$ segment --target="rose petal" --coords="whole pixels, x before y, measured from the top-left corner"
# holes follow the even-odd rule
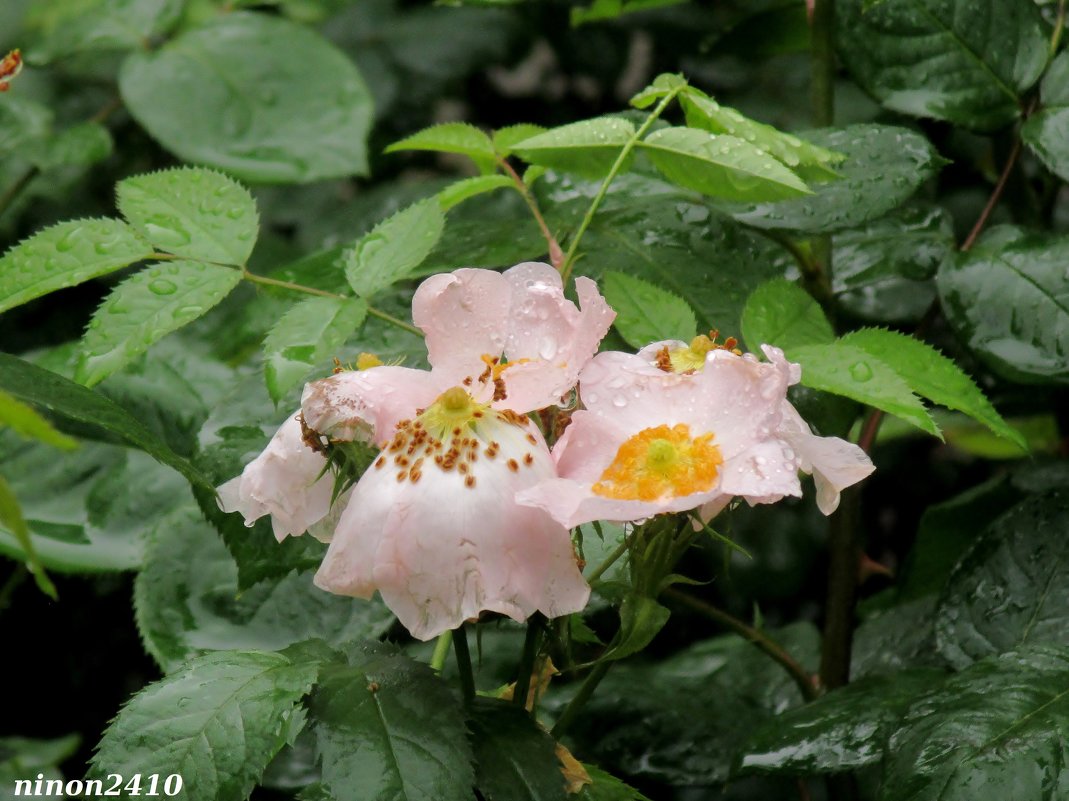
[[[539,509],[516,506],[515,492],[553,475],[552,459],[533,427],[490,421],[480,424],[480,432],[499,444],[500,451],[495,459],[479,458],[463,476],[455,469],[445,471],[428,461],[417,484],[396,480],[392,470],[372,468],[362,477],[317,576],[317,585],[334,592],[365,597],[375,588],[409,631],[419,639],[427,640],[488,609],[522,621],[537,609],[552,617],[581,610],[590,592],[578,569],[567,531]],[[474,486],[466,486],[466,478],[474,478]]]
[[[305,445],[298,415],[293,413],[281,426],[261,454],[245,467],[241,475],[218,487],[220,508],[225,512],[241,512],[248,527],[263,515],[271,515],[274,534],[279,541],[290,535],[302,534],[313,524],[328,514],[333,487],[333,476],[323,475],[326,459]]]
[[[413,298],[413,321],[425,334],[429,361],[434,371],[444,376],[444,380],[454,385],[466,377],[477,377],[485,367],[482,356],[498,357],[502,354],[508,337],[511,290],[509,282],[502,275],[490,270],[463,268],[450,273],[434,275],[421,283]]]
[[[449,385],[443,385],[441,377],[424,370],[394,366],[380,366],[360,371],[345,371],[307,385],[302,396],[302,411],[308,428],[333,439],[364,441],[379,444],[390,438],[399,420],[414,418],[417,409],[427,407]]]

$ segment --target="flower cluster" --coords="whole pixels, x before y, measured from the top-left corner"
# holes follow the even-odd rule
[[[525,262],[502,273],[468,268],[426,279],[413,297],[413,322],[425,333],[430,370],[382,365],[342,372],[306,386],[300,410],[288,418],[261,455],[218,491],[223,510],[241,512],[248,524],[270,514],[277,538],[307,532],[330,543],[315,582],[330,592],[369,599],[376,590],[414,637],[427,640],[489,609],[521,621],[537,610],[551,617],[581,611],[590,596],[572,546],[569,528],[591,520],[638,521],[658,514],[696,510],[707,521],[735,497],[762,504],[801,494],[798,471],[814,474],[819,506],[827,515],[837,506],[839,491],[872,472],[872,464],[859,448],[840,439],[815,436],[786,398],[787,387],[799,380],[799,371],[777,348],[762,347],[767,362],[702,336],[691,342],[656,342],[636,354],[596,351],[615,316],[590,279],[575,279],[579,307],[565,298],[559,274],[546,264]],[[375,445],[379,454],[353,487],[331,504],[334,485],[325,454],[332,445],[355,440]],[[578,407],[551,452],[531,413],[569,406],[578,384]]]

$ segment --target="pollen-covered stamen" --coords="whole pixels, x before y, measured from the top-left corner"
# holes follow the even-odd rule
[[[14,78],[21,72],[23,64],[23,60],[19,49],[14,49],[5,55],[0,61],[0,92],[6,92],[10,87],[10,81]]]
[[[708,354],[715,350],[726,350],[737,355],[741,355],[736,337],[729,337],[722,343],[717,341],[720,333],[716,330],[712,330],[708,336],[704,335],[695,336],[688,346],[671,350],[666,346],[657,352],[655,363],[658,368],[666,372],[673,372],[686,374],[701,371],[704,367]]]
[[[708,490],[715,485],[723,458],[710,433],[692,437],[688,425],[677,424],[671,427],[664,425],[645,429],[626,440],[619,448],[612,463],[608,466],[592,489],[595,494],[615,499],[650,501],[666,498],[684,496]]]
[[[534,456],[527,444],[536,445],[537,441],[528,431],[529,419],[507,410],[499,411],[477,401],[462,387],[454,387],[441,394],[428,408],[419,411],[415,420],[401,420],[392,438],[384,443],[382,453],[375,464],[378,469],[390,462],[397,469],[396,480],[418,482],[427,468],[435,467],[442,473],[455,473],[466,488],[476,487],[475,465],[480,456],[494,461],[502,447],[495,435],[502,433],[502,426],[517,426],[525,430],[505,438],[510,441],[514,439],[524,443],[519,451],[511,450],[515,458],[506,459],[506,467],[515,473],[522,463],[529,466],[534,463]]]

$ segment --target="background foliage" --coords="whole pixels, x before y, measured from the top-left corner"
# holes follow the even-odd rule
[[[415,280],[438,271],[545,259],[597,280],[620,316],[605,346],[621,348],[709,332],[782,347],[804,370],[793,400],[821,434],[851,437],[869,450],[879,470],[826,522],[811,499],[731,511],[718,528],[741,548],[705,538],[679,568],[694,585],[645,599],[620,564],[597,578],[591,608],[553,630],[561,675],[541,700],[542,721],[552,723],[576,694],[582,661],[621,656],[564,740],[593,776],[580,799],[1036,800],[1069,797],[1069,468],[1065,465],[1069,370],[1069,55],[1061,50],[1065,0],[765,0],[747,2],[458,0],[437,5],[397,0],[8,0],[0,5],[0,54],[19,46],[27,62],[0,102],[0,554],[0,634],[12,666],[0,732],[0,795],[20,776],[183,772],[188,798],[463,799],[564,798],[553,739],[516,705],[489,698],[463,706],[450,664],[439,679],[384,606],[325,595],[310,584],[324,546],[305,537],[276,544],[264,520],[250,529],[218,511],[210,491],[260,450],[308,380],[363,351],[420,366],[422,341],[403,325]],[[476,686],[490,695],[515,678],[523,630],[494,620],[479,626]],[[586,562],[598,566],[619,542],[619,529],[583,532]]]

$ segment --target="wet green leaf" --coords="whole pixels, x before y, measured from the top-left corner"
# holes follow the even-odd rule
[[[733,108],[722,106],[699,90],[692,87],[681,94],[680,99],[689,126],[706,130],[716,134],[726,134],[752,144],[788,167],[803,180],[828,180],[839,177],[833,166],[842,161],[843,155],[812,144],[791,134],[779,131],[772,126],[749,119]]]
[[[183,796],[193,801],[241,801],[247,797],[269,762],[291,736],[293,723],[298,719],[297,703],[311,688],[318,671],[318,664],[292,661],[279,653],[227,651],[196,658],[175,672],[139,692],[124,706],[105,734],[92,761],[92,775],[98,779],[115,772],[124,776],[177,773],[183,777]]]
[[[612,771],[680,786],[703,786],[726,780],[744,738],[778,712],[802,702],[798,688],[782,668],[742,638],[731,635],[695,642],[668,658],[642,664],[635,660],[614,666],[569,732],[579,746],[576,750]],[[769,633],[809,670],[819,661],[819,634],[811,624],[802,623]]]
[[[648,645],[667,623],[671,614],[669,610],[654,599],[630,593],[624,599],[619,609],[620,619],[620,628],[608,651],[601,658],[605,660],[617,660],[625,658],[642,650]]]
[[[748,231],[712,211],[704,204],[670,198],[633,198],[617,207],[605,209],[596,216],[583,241],[583,252],[591,254],[577,261],[576,272],[600,281],[605,271],[611,270],[635,276],[686,299],[696,313],[698,330],[718,329],[723,336],[737,336],[740,330],[740,316],[747,297],[763,281],[783,275],[786,268],[782,249],[765,238]]]
[[[669,127],[655,131],[637,144],[639,148],[670,181],[682,187],[715,197],[736,201],[774,201],[807,195],[809,191],[804,182],[789,169],[769,156],[765,151],[742,139],[725,134],[713,134],[693,128]]]
[[[617,117],[600,117],[554,128],[514,144],[511,151],[530,163],[593,177],[605,176],[617,159],[622,149],[635,133],[635,127],[627,120]]]
[[[147,453],[158,461],[176,470],[195,486],[212,487],[210,481],[187,460],[176,453],[127,411],[103,395],[81,386],[59,375],[7,354],[0,354],[0,388],[19,400],[43,408],[56,415],[84,425],[91,430],[100,430],[107,438],[116,438]]]
[[[649,799],[641,793],[610,774],[590,764],[583,765],[592,781],[591,785],[585,785],[576,797],[581,801],[649,801]]]
[[[505,175],[481,175],[461,180],[440,191],[436,196],[443,211],[448,211],[462,202],[478,195],[513,186],[512,180]]]
[[[943,502],[931,505],[924,511],[917,528],[916,538],[900,574],[899,597],[905,600],[929,596],[941,592],[954,566],[980,537],[990,522],[998,517],[1021,499],[1021,492],[1011,486],[1004,476],[999,476]]]
[[[360,327],[367,315],[367,304],[360,298],[343,298],[311,297],[300,302],[285,313],[271,329],[264,341],[265,365],[265,376],[272,399],[277,403],[317,365],[330,358],[340,356],[339,349],[350,335]]]
[[[839,52],[855,79],[889,109],[916,116],[935,118],[983,131],[994,130],[1011,122],[1020,115],[1023,93],[1039,78],[1046,64],[1048,46],[1045,26],[1035,3],[1025,0],[844,0],[837,15]]]
[[[132,116],[159,142],[184,160],[216,167],[248,181],[280,183],[301,182],[366,173],[367,164],[366,140],[372,119],[372,98],[354,64],[313,29],[261,13],[235,12],[214,17],[202,26],[185,32],[154,51],[133,53],[123,64],[119,76],[121,95]],[[185,112],[196,107],[196,116]]]
[[[861,124],[838,128],[819,129],[802,133],[813,144],[844,154],[846,158],[835,167],[841,179],[811,186],[814,195],[772,203],[758,203],[747,206],[730,205],[727,209],[739,222],[765,229],[790,229],[812,233],[832,232],[857,226],[880,217],[901,205],[926,181],[934,176],[943,162],[927,139],[918,133],[899,127],[870,124]]]
[[[5,392],[0,391],[0,428],[7,427],[24,438],[37,440],[46,444],[63,449],[73,449],[79,445],[76,441],[58,431],[31,407],[17,400]]]
[[[137,236],[133,229],[119,220],[95,219],[64,222],[41,231],[8,250],[0,260],[0,312],[59,289],[75,286],[92,278],[109,273],[149,257],[152,252],[151,246]]]
[[[473,125],[461,122],[449,122],[432,126],[392,144],[385,149],[386,153],[409,150],[422,150],[460,154],[469,156],[478,162],[493,161],[495,154],[494,144],[488,135]]]
[[[475,785],[486,801],[564,801],[568,798],[553,739],[528,714],[511,703],[487,698],[476,698],[470,709],[469,726],[475,759]]]
[[[1021,434],[1009,426],[970,377],[951,360],[929,345],[913,337],[884,329],[864,328],[847,334],[840,338],[841,343],[861,349],[887,365],[903,378],[915,393],[933,402],[964,413],[986,426],[991,431],[1015,443],[1023,452],[1027,452],[1027,446]]]
[[[932,279],[939,267],[955,250],[954,233],[949,214],[943,208],[917,203],[911,204],[857,228],[841,231],[833,237],[834,255],[833,288],[837,302],[852,315],[868,321],[882,323],[919,321],[935,299],[936,293]]]
[[[1069,651],[1038,645],[982,660],[946,680],[940,687],[918,698],[907,710],[898,729],[890,739],[880,796],[883,801],[975,801],[979,798],[1057,799],[1066,793],[1069,775],[1065,768],[1069,735]]]
[[[855,679],[897,672],[906,669],[922,667],[944,667],[945,663],[935,650],[934,622],[936,599],[935,595],[927,595],[917,599],[903,602],[869,613],[854,632],[851,667],[851,678]]]
[[[368,298],[396,282],[407,278],[430,254],[442,235],[445,223],[444,214],[439,204],[433,197],[414,204],[381,222],[359,240],[343,257],[346,278],[357,295]]]
[[[177,260],[150,265],[117,285],[92,316],[82,343],[82,351],[75,377],[81,383],[92,386],[123,367],[150,347],[161,338],[200,317],[224,299],[242,279],[240,271],[233,268],[193,261]]]
[[[87,51],[118,50],[133,50],[143,47],[148,40],[167,31],[179,21],[186,0],[51,0],[44,4],[33,4],[25,19],[25,26],[37,35],[31,42],[28,54],[33,61],[45,62]]]
[[[1032,643],[1069,644],[1069,541],[1063,534],[1069,527],[1069,494],[1063,491],[1053,492],[1024,500],[988,527],[951,573],[938,608],[936,627],[937,644],[941,654],[956,668],[963,668],[977,660]]]
[[[782,279],[775,279],[759,286],[748,298],[742,313],[742,334],[749,350],[758,354],[761,344],[769,344],[784,349],[813,344],[827,344],[834,341],[834,331],[818,303],[804,290],[796,284]]]
[[[792,709],[774,718],[753,734],[745,743],[738,765],[741,773],[785,773],[801,776],[850,770],[874,763],[881,759],[888,738],[895,729],[907,706],[920,695],[938,686],[947,675],[945,671],[921,668],[863,679],[833,691],[804,706]]]
[[[503,156],[510,155],[515,145],[546,131],[546,127],[528,123],[519,123],[495,130],[492,136],[493,147],[497,153]]]
[[[1064,356],[1069,350],[1069,282],[1064,278],[1069,260],[1069,238],[1047,234],[1031,234],[1007,227],[990,229],[970,251],[944,263],[940,269],[937,282],[943,310],[957,333],[989,367],[1008,379],[1025,383],[1069,383],[1069,363]]]
[[[865,350],[842,341],[832,343],[794,347],[787,354],[788,359],[799,363],[802,368],[801,383],[805,386],[850,398],[897,416],[926,432],[941,438],[938,428],[923,404],[906,381],[891,367]]]
[[[139,233],[157,248],[185,258],[241,266],[245,264],[255,245],[259,224],[255,201],[244,186],[215,171],[193,168],[176,168],[125,179],[117,184],[117,203],[121,212]]]
[[[1051,63],[1044,76],[1041,86],[1042,107],[1027,119],[1021,129],[1021,138],[1050,170],[1064,180],[1069,180],[1069,53],[1063,52]]]
[[[184,506],[160,520],[149,535],[144,564],[135,581],[135,606],[138,628],[147,647],[165,671],[173,670],[190,657],[213,651],[242,650],[279,651],[295,643],[314,638],[338,646],[383,635],[395,618],[379,599],[369,601],[334,595],[312,585],[313,571],[291,572],[282,577],[263,580],[239,593],[237,567],[214,528],[193,508]]]
[[[10,437],[0,438],[0,452],[6,476],[20,502],[35,550],[47,569],[62,572],[90,572],[128,570],[141,566],[145,536],[156,519],[187,499],[185,482],[178,474],[152,461],[148,456],[108,445],[86,443],[74,453],[62,454],[42,444],[24,444]],[[9,523],[0,524],[0,551],[19,560],[28,557]]]
[[[473,781],[472,758],[460,705],[449,689],[428,666],[377,646],[354,656],[352,666],[327,669],[311,702],[311,712],[323,774],[322,783],[335,801],[470,801]]]
[[[696,322],[693,309],[682,298],[645,280],[614,271],[606,271],[601,282],[601,289],[607,301],[617,314],[614,325],[631,347],[639,349],[652,342],[664,340],[681,340],[689,342],[696,333]]]

